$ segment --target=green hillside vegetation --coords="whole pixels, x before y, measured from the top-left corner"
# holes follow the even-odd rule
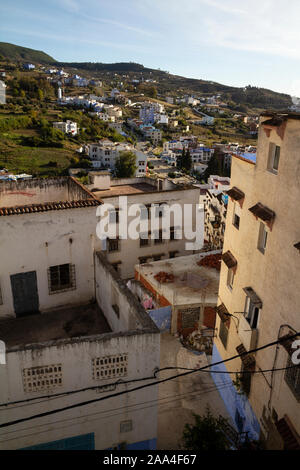
[[[31,62],[45,64],[51,64],[56,61],[50,56],[42,51],[40,51],[15,45],[10,43],[0,42],[0,55],[5,58],[14,61]]]
[[[98,62],[59,62],[43,52],[7,43],[0,42],[0,55],[7,59],[17,62],[22,61],[22,62],[29,61],[34,63],[49,64],[55,65],[59,67],[70,68],[89,73],[93,72],[99,75],[108,73],[127,74],[130,80],[134,78],[143,79],[150,77],[157,82],[154,88],[151,84],[143,86],[148,96],[154,96],[157,92],[163,94],[169,93],[173,94],[182,93],[200,93],[202,96],[222,93],[222,99],[232,103],[231,109],[241,112],[247,112],[248,109],[259,109],[272,108],[275,110],[286,109],[292,105],[292,100],[289,95],[275,92],[271,90],[249,86],[245,88],[241,88],[233,87],[214,82],[197,79],[192,79],[170,74],[165,71],[143,67],[143,65],[132,62],[113,63],[109,64]]]

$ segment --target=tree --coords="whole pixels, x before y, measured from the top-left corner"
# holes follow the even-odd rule
[[[184,159],[182,161],[182,168],[187,171],[190,171],[192,167],[192,160],[189,149],[188,149],[186,153],[185,154]]]
[[[223,430],[224,425],[228,424],[228,420],[220,416],[216,418],[212,414],[208,407],[204,416],[193,414],[196,423],[193,425],[186,424],[183,433],[183,446],[185,450],[194,451],[214,451],[229,450],[231,446]]]
[[[137,168],[136,163],[136,156],[133,152],[129,151],[124,151],[119,153],[119,157],[116,160],[115,169],[117,178],[127,178],[134,177]]]

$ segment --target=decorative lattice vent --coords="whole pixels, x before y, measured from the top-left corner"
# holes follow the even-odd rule
[[[23,369],[23,384],[25,392],[29,392],[44,391],[53,389],[62,386],[62,368],[61,364],[55,364],[57,365],[52,365],[30,368]]]
[[[128,360],[128,354],[119,354],[117,355],[104,356],[100,358],[94,358],[92,361],[92,374],[94,380],[102,380],[127,376]]]

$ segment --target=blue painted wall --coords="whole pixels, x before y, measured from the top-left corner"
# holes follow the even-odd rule
[[[172,306],[166,306],[168,307],[163,307],[158,309],[152,310],[148,310],[149,315],[156,325],[161,331],[170,331],[171,327]]]
[[[227,372],[226,364],[219,364],[221,365],[211,367],[212,372],[211,373],[213,379],[223,400],[227,410],[230,415],[235,426],[238,432],[248,432],[249,439],[257,440],[259,439],[260,429],[259,423],[247,398],[244,394],[239,394],[232,382],[230,374],[215,373],[212,371]],[[218,362],[223,360],[215,344],[213,350],[212,363]]]
[[[95,450],[94,433],[89,433],[91,434],[82,435],[64,439],[63,440],[53,441],[49,443],[40,444],[22,449],[21,450]]]

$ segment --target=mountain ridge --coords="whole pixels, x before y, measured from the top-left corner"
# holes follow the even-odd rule
[[[91,72],[150,73],[155,77],[163,79],[163,83],[160,84],[162,93],[175,92],[181,89],[185,91],[200,93],[223,93],[225,98],[243,106],[262,108],[287,109],[292,105],[292,99],[290,95],[273,91],[269,89],[249,86],[247,87],[236,87],[202,79],[188,78],[171,74],[165,71],[145,67],[144,65],[133,62],[104,63],[98,62],[64,62],[58,61],[44,52],[16,45],[10,43],[0,42],[0,53],[3,57],[12,61],[29,61],[35,63],[54,65],[62,67],[68,67]]]

